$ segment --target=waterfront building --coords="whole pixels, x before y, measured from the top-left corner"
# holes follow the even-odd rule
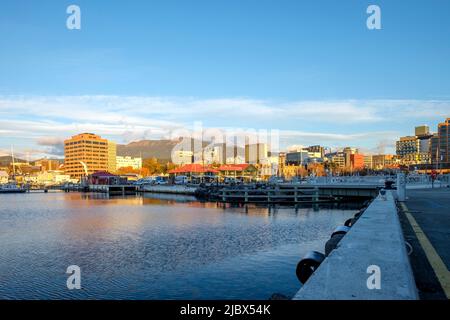
[[[41,160],[36,160],[34,163],[34,165],[40,167],[40,170],[44,172],[47,171],[57,170],[59,169],[61,165],[61,161],[54,159],[39,159]]]
[[[179,165],[192,164],[193,162],[194,155],[193,151],[179,150],[175,150],[174,148],[171,153],[171,159],[174,164]]]
[[[372,169],[373,168],[372,155],[364,155],[364,167],[368,169]]]
[[[431,137],[430,142],[430,149],[431,165],[436,169],[439,162],[438,160],[439,158],[439,134],[436,133]]]
[[[398,157],[401,164],[406,165],[428,165],[431,161],[431,140],[433,136],[429,132],[428,126],[424,125],[415,127],[415,136],[407,136],[401,137],[396,143],[396,154]]]
[[[9,174],[5,171],[0,171],[0,184],[4,184],[8,183],[9,179]]]
[[[284,168],[286,164],[286,153],[284,152],[280,152],[278,155],[278,170],[277,175],[280,176],[284,176]]]
[[[258,164],[268,157],[268,145],[265,143],[255,143],[253,144],[246,144],[245,147],[245,162],[251,164]]]
[[[336,169],[341,170],[345,169],[346,163],[346,157],[344,153],[342,152],[334,152],[326,155],[325,156],[327,160],[331,165],[332,169],[333,167]]]
[[[356,171],[364,169],[365,165],[364,158],[365,158],[363,154],[359,154],[351,154],[350,157],[350,166],[352,171]]]
[[[400,157],[404,157],[405,155],[418,153],[420,148],[420,143],[416,136],[406,136],[404,137],[400,137],[400,140],[396,142],[396,154],[400,156]]]
[[[108,172],[112,173],[116,172],[117,168],[117,147],[116,143],[112,141],[108,141]]]
[[[430,163],[430,140],[431,136],[422,137],[416,136],[408,136],[404,137],[400,137],[399,141],[396,142],[396,153],[399,158],[400,162],[405,165],[427,164]]]
[[[245,158],[246,157],[237,155],[237,156],[228,157],[226,161],[226,164],[245,164]]]
[[[325,152],[325,148],[319,145],[313,145],[315,146],[310,146],[306,149],[310,152],[317,154],[319,154],[318,158],[324,158]]]
[[[445,122],[441,123],[438,126],[439,144],[439,151],[441,164],[442,168],[450,168],[450,155],[449,151],[450,139],[450,118],[447,118]]]
[[[286,164],[289,165],[294,165],[298,166],[301,165],[305,165],[309,156],[307,150],[302,150],[298,151],[290,152],[286,153]]]
[[[212,163],[221,164],[225,163],[226,151],[226,144],[216,144],[218,145],[208,146],[206,147],[202,150],[203,154],[204,163],[209,164],[214,164]]]
[[[122,168],[131,167],[136,170],[140,170],[142,167],[142,158],[140,157],[120,156],[116,156],[116,168],[118,169]]]
[[[430,134],[429,129],[430,128],[426,125],[421,125],[423,126],[416,126],[415,129],[415,135],[418,136],[428,136]]]
[[[10,172],[15,172],[16,175],[29,175],[37,173],[41,171],[41,167],[39,166],[31,165],[31,164],[27,162],[23,162],[19,163],[14,162],[14,164],[10,163],[11,167]]]
[[[108,140],[92,133],[83,133],[71,137],[71,138],[64,141],[65,162],[64,165],[65,171],[71,178],[80,179],[84,176],[100,171],[108,171]]]
[[[450,171],[450,152],[449,148],[450,142],[450,118],[448,118],[442,123],[438,123],[438,130],[437,134],[432,137],[431,144],[431,151],[432,163],[433,167],[441,171],[448,172]]]
[[[125,173],[118,176],[123,179],[125,180],[123,181],[133,182],[143,178],[142,175],[135,173]]]
[[[216,170],[219,172],[220,180],[223,181],[230,178],[234,179],[238,179],[242,181],[250,181],[256,177],[258,173],[258,169],[254,165],[248,164],[225,164],[227,165],[222,165]]]
[[[88,177],[88,183],[92,185],[124,185],[127,183],[127,179],[110,173],[106,171],[100,171],[90,174]]]
[[[187,177],[189,181],[194,182],[206,182],[213,181],[217,178],[218,170],[213,168],[210,166],[206,166],[199,164],[187,164],[172,170],[168,172],[172,179],[177,176],[183,175]]]
[[[324,159],[321,157],[315,156],[314,154],[316,153],[308,153],[308,157],[306,161],[307,163],[307,165],[312,164],[320,164],[324,162]]]
[[[283,169],[282,176],[287,179],[290,179],[294,177],[304,177],[308,175],[308,171],[303,164],[302,166],[296,165],[292,165],[286,164]]]
[[[51,170],[49,171],[41,172],[36,175],[34,180],[33,182],[39,185],[49,186],[54,185],[59,185],[64,183],[73,182],[73,181],[70,176],[71,175],[66,174],[65,175],[63,171],[57,170]]]
[[[345,160],[345,168],[350,171],[351,169],[352,171],[352,165],[351,156],[359,153],[357,148],[350,147],[346,147],[342,150]]]
[[[373,155],[372,158],[372,165],[374,170],[392,169],[398,167],[398,163],[397,159],[394,155],[388,154],[380,154],[378,155]]]
[[[238,139],[239,138],[235,137],[232,143],[225,147],[226,152],[225,153],[225,160],[226,158],[225,164],[244,164],[245,162],[245,146],[244,148],[239,145],[238,144]]]
[[[266,159],[262,159],[259,164],[258,167],[258,177],[262,179],[266,180],[273,176],[277,175],[279,171],[279,158],[278,154],[270,154]]]

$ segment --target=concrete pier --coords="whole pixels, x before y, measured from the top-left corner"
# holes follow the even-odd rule
[[[374,200],[351,229],[327,258],[322,263],[311,277],[295,295],[294,300],[348,300],[385,300],[413,300],[418,299],[418,294],[406,249],[405,242],[399,220],[393,192],[388,190],[385,197],[379,196]],[[368,273],[374,266],[379,267],[380,273],[380,289],[369,289],[367,282],[372,273]]]

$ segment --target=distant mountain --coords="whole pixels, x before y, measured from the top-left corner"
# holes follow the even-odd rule
[[[179,140],[142,140],[123,145],[117,144],[117,156],[128,156],[135,157],[150,158],[154,157],[162,161],[169,161],[171,158],[171,152],[174,147],[179,143]]]
[[[142,157],[143,159],[152,157],[156,158],[162,162],[170,161],[172,149],[182,140],[144,140],[128,143],[130,144],[123,145],[117,144],[117,155],[121,156]],[[233,147],[227,147],[228,152],[231,154],[233,153]],[[209,146],[209,142],[203,141],[203,147]],[[241,153],[245,149],[239,148]]]
[[[0,156],[0,167],[4,167],[9,166],[9,165],[12,161],[12,157],[10,156]],[[16,158],[14,158],[14,161],[17,163],[26,163],[27,161],[22,159]]]

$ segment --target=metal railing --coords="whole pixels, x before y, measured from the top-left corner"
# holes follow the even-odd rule
[[[337,176],[315,177],[309,177],[303,180],[302,183],[307,184],[314,184],[321,185],[335,184],[358,185],[377,185],[384,186],[385,181],[389,180],[396,181],[396,176],[390,175],[375,175],[371,176]],[[434,181],[430,175],[410,174],[406,176],[406,186],[423,186],[446,187],[450,185],[450,174],[442,175],[438,175]]]

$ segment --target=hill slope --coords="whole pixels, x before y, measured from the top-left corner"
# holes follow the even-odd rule
[[[1,167],[5,167],[9,165],[12,161],[12,157],[10,156],[0,156],[0,165]],[[14,158],[14,161],[17,163],[25,163],[26,161],[22,159],[16,158]]]
[[[171,150],[180,142],[177,140],[144,140],[140,141],[132,142],[125,145],[117,145],[117,156],[128,156],[135,157],[150,158],[154,157],[160,160],[168,161],[171,157]]]

